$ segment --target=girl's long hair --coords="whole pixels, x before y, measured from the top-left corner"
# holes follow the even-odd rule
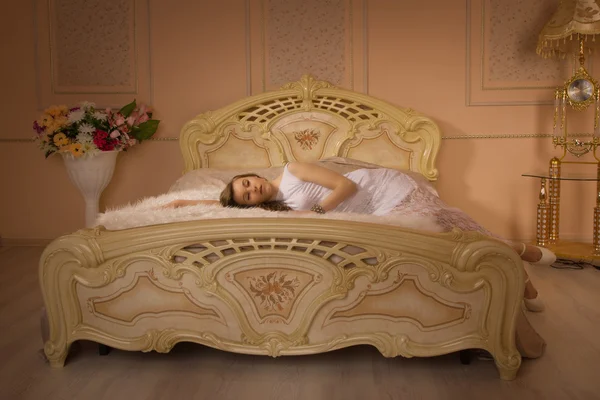
[[[224,207],[247,208],[259,208],[270,211],[290,211],[293,210],[282,201],[270,201],[262,203],[255,205],[250,205],[240,204],[235,201],[233,197],[233,182],[239,178],[250,177],[255,177],[262,178],[258,175],[253,173],[246,174],[241,174],[233,177],[223,190],[220,195],[220,204]]]

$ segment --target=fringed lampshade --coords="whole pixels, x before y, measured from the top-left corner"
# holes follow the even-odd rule
[[[580,44],[582,39],[584,42],[584,47],[590,50],[596,47],[600,47],[600,39],[596,40],[595,35],[600,34],[600,0],[561,0],[557,9],[550,20],[545,26],[539,35],[537,49],[537,53],[545,58],[555,57],[558,58],[564,58],[569,54],[577,54],[580,50]]]

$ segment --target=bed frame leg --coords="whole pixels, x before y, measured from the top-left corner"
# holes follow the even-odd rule
[[[463,350],[459,352],[459,356],[461,364],[464,365],[469,365],[471,362],[471,355],[470,350]]]
[[[109,346],[103,344],[99,344],[99,355],[101,356],[105,356],[109,354],[111,349]]]

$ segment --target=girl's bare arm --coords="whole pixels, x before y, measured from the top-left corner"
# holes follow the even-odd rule
[[[179,199],[170,202],[160,208],[178,208],[188,206],[192,206],[201,204],[210,205],[216,205],[221,203],[217,200],[189,200]]]
[[[288,170],[295,176],[303,181],[312,182],[331,189],[331,193],[319,202],[324,211],[330,211],[334,209],[342,202],[356,193],[357,189],[356,184],[347,178],[340,174],[315,164],[297,162],[293,162],[288,165]]]

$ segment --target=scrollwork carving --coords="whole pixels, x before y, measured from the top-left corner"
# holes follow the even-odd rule
[[[282,351],[288,350],[306,345],[308,342],[307,336],[303,335],[294,337],[278,333],[267,333],[269,334],[260,335],[254,338],[251,338],[245,335],[242,335],[241,340],[244,344],[261,348],[265,350],[267,354],[273,357],[277,357],[280,356]]]
[[[170,352],[179,339],[177,331],[174,329],[166,329],[162,331],[151,331],[154,333],[152,337],[153,341],[151,347],[156,351],[160,353],[166,353]]]
[[[281,90],[297,90],[300,94],[302,99],[309,101],[315,96],[315,92],[323,88],[329,88],[333,89],[337,87],[328,82],[314,79],[314,77],[310,75],[303,75],[300,80],[300,81],[288,83],[281,86]]]
[[[213,112],[208,111],[199,115],[193,120],[187,123],[184,128],[190,136],[194,136],[202,143],[207,145],[216,143],[219,138],[219,134],[215,132],[216,124],[213,118]]]

